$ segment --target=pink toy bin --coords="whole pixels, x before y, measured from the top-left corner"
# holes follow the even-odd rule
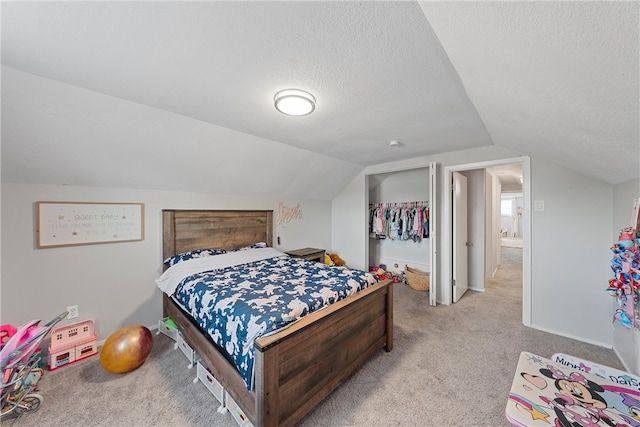
[[[4,347],[5,343],[17,332],[17,329],[13,326],[9,324],[5,324],[0,326],[0,348]]]

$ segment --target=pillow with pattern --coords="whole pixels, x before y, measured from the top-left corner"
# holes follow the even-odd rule
[[[168,258],[164,261],[164,265],[170,267],[180,262],[195,258],[199,258],[218,255],[226,253],[226,251],[221,249],[199,249],[175,255]]]
[[[267,246],[268,245],[264,242],[257,242],[259,243],[254,243],[252,244],[241,248],[235,249],[231,252],[250,250],[253,249],[262,248],[266,248]]]

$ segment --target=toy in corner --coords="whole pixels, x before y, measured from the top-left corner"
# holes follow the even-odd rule
[[[334,263],[329,254],[325,253],[324,258],[324,262],[326,265],[333,266],[334,264]]]
[[[126,373],[136,369],[142,365],[151,351],[153,346],[153,336],[149,329],[141,325],[131,325],[120,328],[110,335],[105,342],[100,353],[100,363],[105,370],[111,373],[117,374]]]
[[[404,282],[404,273],[397,274],[387,270],[387,266],[385,264],[381,264],[377,266],[370,266],[369,271],[376,276],[379,280],[392,279],[394,283]]]
[[[341,258],[335,253],[325,253],[324,262],[326,265],[335,266],[344,266],[346,265],[345,261]]]
[[[329,255],[329,256],[333,263],[333,265],[340,266],[345,266],[345,262],[341,257],[334,253],[332,254]]]

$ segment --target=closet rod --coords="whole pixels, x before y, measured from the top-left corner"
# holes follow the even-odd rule
[[[400,202],[378,203],[370,203],[369,205],[370,209],[372,207],[420,207],[429,206],[429,201],[415,201],[411,202]]]

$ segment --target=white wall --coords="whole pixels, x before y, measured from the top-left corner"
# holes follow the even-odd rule
[[[613,227],[612,230],[612,242],[617,241],[621,229],[632,226],[632,216],[635,199],[640,199],[640,179],[634,179],[618,184],[613,187],[614,191]]]
[[[153,280],[161,273],[162,253],[162,232],[161,209],[274,209],[274,223],[280,203],[288,207],[300,206],[302,218],[276,227],[275,234],[281,236],[281,245],[276,247],[282,250],[310,247],[330,249],[331,224],[331,203],[327,201],[293,200],[252,197],[240,197],[208,193],[166,192],[162,191],[2,183],[2,202],[1,317],[0,322],[17,325],[33,319],[50,320],[70,305],[79,304],[79,320],[93,319],[101,341],[121,326],[136,323],[152,327],[161,317],[161,294]],[[145,237],[143,241],[41,249],[35,249],[35,201],[140,202],[145,203]],[[61,325],[72,322],[64,321]]]
[[[532,200],[545,200],[545,212],[533,211],[531,217],[532,241],[531,258],[532,262],[531,307],[532,327],[597,344],[611,347],[612,339],[609,297],[604,291],[608,280],[609,247],[611,243],[611,234],[613,191],[611,186],[575,172],[568,172],[561,166],[537,159],[531,159],[531,188]],[[366,175],[422,167],[430,161],[437,162],[440,176],[444,166],[511,158],[518,154],[496,147],[469,150],[430,157],[369,167],[348,186],[334,201],[332,208],[332,217],[350,216],[355,219],[365,208],[364,200],[360,202]],[[359,246],[362,236],[361,226],[355,223],[352,228],[342,227],[337,234],[335,226],[333,232],[333,245],[336,250],[349,250],[354,244]],[[443,206],[442,199],[443,179],[439,176],[438,202],[441,218]],[[354,250],[354,257],[360,253],[363,266],[366,258],[364,251]],[[443,295],[442,280],[438,280],[438,294]],[[441,272],[443,255],[438,242],[438,250],[441,255]],[[443,236],[443,230],[438,229],[439,236]],[[353,201],[349,205],[344,200]],[[340,239],[335,238],[339,233]]]
[[[350,268],[367,270],[368,250],[368,221],[367,217],[368,195],[367,177],[363,174],[359,174],[355,179],[344,188],[332,202],[331,214],[332,224],[331,234],[332,252],[337,252]]]
[[[532,226],[531,246],[532,266],[532,327],[610,347],[612,342],[610,307],[610,298],[604,290],[607,286],[610,254],[613,193],[611,186],[575,172],[568,171],[560,165],[532,158],[531,162]],[[535,211],[536,201],[544,201],[544,211]]]

